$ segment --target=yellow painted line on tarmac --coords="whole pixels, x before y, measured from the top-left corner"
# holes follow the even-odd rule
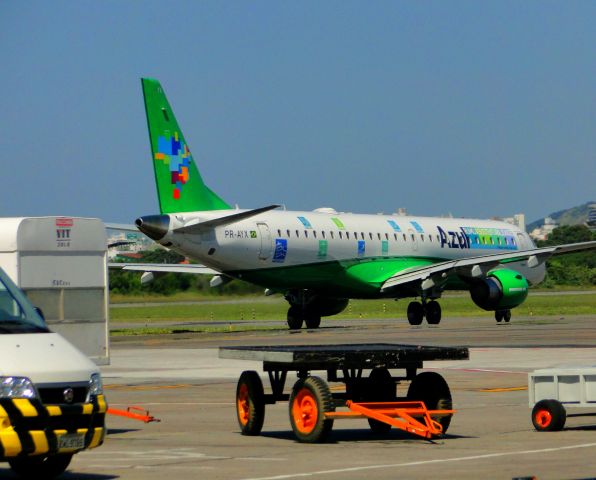
[[[104,388],[111,390],[156,390],[175,389],[188,388],[194,386],[189,384],[165,385],[126,385],[112,384],[110,385],[105,385]]]
[[[478,391],[483,392],[487,392],[491,393],[500,392],[521,391],[525,391],[529,388],[526,386],[520,386],[516,387],[511,387],[495,388],[481,389]]]

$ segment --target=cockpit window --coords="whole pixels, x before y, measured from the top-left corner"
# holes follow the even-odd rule
[[[18,289],[6,274],[0,269],[0,334],[22,333],[45,332],[49,331],[43,319],[20,289]]]

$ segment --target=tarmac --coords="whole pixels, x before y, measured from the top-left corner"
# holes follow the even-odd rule
[[[380,320],[324,321],[318,330],[204,334],[191,333],[149,337],[113,337],[111,347],[111,365],[101,368],[110,407],[121,409],[137,405],[161,421],[148,423],[109,415],[107,440],[102,447],[75,455],[68,472],[61,478],[86,480],[190,478],[248,480],[316,478],[333,480],[401,478],[497,478],[579,479],[596,478],[596,414],[596,404],[592,410],[569,408],[565,430],[558,432],[538,432],[532,427],[527,389],[528,371],[555,366],[596,365],[596,315],[566,317],[515,317],[510,324],[498,324],[487,318],[444,318],[439,326],[410,327],[404,320]],[[290,427],[287,402],[267,406],[262,435],[254,437],[240,435],[235,412],[235,385],[243,369],[260,371],[267,391],[269,384],[258,362],[219,359],[217,347],[228,345],[306,345],[346,343],[389,343],[470,347],[470,360],[426,362],[423,369],[439,372],[449,383],[456,411],[446,436],[430,442],[393,429],[387,436],[372,433],[366,420],[336,421],[327,443],[313,445],[296,442]],[[4,463],[0,478],[14,478]],[[294,383],[296,376],[288,375],[286,393]],[[405,394],[407,382],[398,386],[398,394]],[[325,377],[325,372],[312,373]]]

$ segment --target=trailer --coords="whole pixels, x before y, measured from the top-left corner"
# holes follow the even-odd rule
[[[40,217],[0,218],[0,266],[26,294],[35,306],[41,309],[47,323],[53,331],[60,334],[98,364],[109,364],[109,295],[107,265],[107,247],[105,227],[102,221],[94,218],[62,217]]]
[[[469,360],[469,349],[461,347],[443,347],[390,344],[355,344],[349,345],[291,346],[244,346],[219,348],[219,358],[261,361],[270,381],[271,393],[265,393],[261,379],[256,371],[243,371],[239,379],[236,391],[236,412],[242,435],[260,435],[265,417],[265,406],[288,400],[290,424],[297,439],[302,442],[311,443],[324,442],[337,419],[367,418],[372,431],[379,434],[386,433],[393,427],[429,440],[446,433],[453,414],[451,393],[447,383],[441,375],[435,372],[417,373],[424,361],[439,360]],[[284,392],[288,372],[296,372],[298,379],[288,394]],[[411,381],[405,397],[397,397],[396,386],[403,381]],[[328,382],[339,382],[345,384],[345,392],[330,388]],[[317,370],[326,372],[327,381],[310,373]],[[392,374],[390,370],[402,370],[401,376]]]
[[[529,373],[528,387],[529,397],[529,405],[532,409],[532,422],[537,431],[558,431],[563,429],[567,418],[566,408],[591,408],[596,410],[596,366],[583,367],[555,368],[537,370]]]

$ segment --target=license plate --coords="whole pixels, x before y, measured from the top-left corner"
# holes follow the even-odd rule
[[[61,449],[66,449],[70,450],[77,449],[84,449],[84,442],[85,434],[76,434],[66,434],[62,435],[57,438],[58,448]]]

